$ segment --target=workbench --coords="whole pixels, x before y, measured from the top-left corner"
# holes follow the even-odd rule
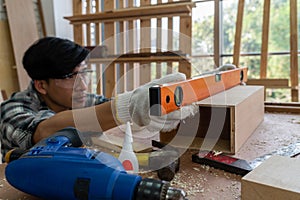
[[[181,165],[179,171],[171,182],[171,185],[185,190],[188,195],[188,200],[209,199],[222,199],[226,200],[241,199],[241,176],[229,173],[222,170],[218,170],[208,166],[196,164],[191,161],[192,154],[197,153],[197,150],[188,150],[181,156]],[[299,138],[300,120],[300,115],[292,114],[278,114],[265,113],[264,120],[246,142],[234,156],[249,161],[268,153],[296,142]],[[4,178],[4,172],[6,164],[0,164],[0,199],[17,199],[36,200],[37,198],[31,196],[23,193],[11,187]],[[155,173],[148,173],[141,176],[152,178],[157,178]]]

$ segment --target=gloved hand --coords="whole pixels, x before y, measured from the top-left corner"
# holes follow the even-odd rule
[[[181,109],[162,116],[150,116],[149,88],[155,85],[186,80],[186,76],[181,73],[176,73],[174,74],[170,74],[162,78],[154,80],[144,85],[143,85],[132,91],[121,94],[118,95],[115,99],[116,118],[119,123],[123,124],[130,120],[133,124],[133,130],[137,127],[146,127],[150,131],[162,131],[167,132],[176,128],[180,121],[181,120],[194,115],[198,112],[199,108],[197,105],[192,105],[181,107]]]
[[[232,64],[225,64],[216,69],[219,71],[225,71],[229,70],[236,69],[236,66]]]
[[[236,66],[232,64],[225,64],[211,71],[206,72],[202,73],[199,75],[197,76],[209,75],[217,73],[224,71],[235,69],[236,69]]]

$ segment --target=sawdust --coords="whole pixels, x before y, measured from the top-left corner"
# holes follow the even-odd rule
[[[188,150],[182,158],[181,168],[179,172],[175,176],[171,182],[171,186],[183,189],[187,193],[187,198],[191,200],[202,199],[220,199],[220,198],[229,200],[234,199],[240,199],[240,183],[241,177],[237,175],[225,172],[226,171],[216,169],[212,167],[205,165],[201,165],[196,163],[192,163],[191,160],[192,155],[198,151],[192,150]]]
[[[241,199],[241,176],[229,173],[222,170],[219,170],[209,166],[197,164],[191,161],[192,155],[198,151],[193,150],[189,150],[182,156],[180,169],[171,182],[171,186],[182,189],[186,192],[188,200],[194,200],[203,199],[205,200],[222,199],[226,200]],[[246,142],[234,156],[249,161],[283,147],[286,147],[299,141],[300,115],[296,115],[276,113],[277,114],[270,113],[266,113],[263,123],[259,126]],[[152,172],[152,178],[157,178],[156,174]]]

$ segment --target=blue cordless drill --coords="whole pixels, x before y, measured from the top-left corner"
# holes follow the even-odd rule
[[[147,178],[143,179],[141,176],[127,173],[118,159],[109,154],[85,148],[78,148],[83,145],[75,128],[67,128],[59,131],[55,134],[41,141],[25,153],[19,150],[12,151],[7,154],[6,158],[9,162],[6,168],[5,173],[6,178],[9,183],[16,188],[22,191],[44,199],[72,199],[85,200],[89,199],[96,200],[109,200],[107,199],[118,200],[178,200],[185,199],[185,193],[181,189],[172,188],[168,182]]]

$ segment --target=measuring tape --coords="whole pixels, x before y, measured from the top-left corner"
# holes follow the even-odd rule
[[[238,68],[226,71],[223,71],[212,74],[197,77],[187,80],[179,82],[153,86],[154,87],[149,88],[150,111],[150,115],[155,116],[160,116],[171,112],[180,109],[180,107],[191,104],[231,88],[247,81],[247,73],[248,69],[245,67],[241,68]]]

